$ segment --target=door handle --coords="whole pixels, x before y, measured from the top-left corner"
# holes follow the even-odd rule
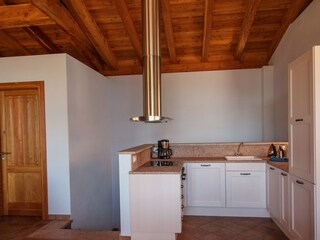
[[[10,152],[0,152],[1,159],[4,160],[5,160],[5,155],[8,155],[12,153]]]

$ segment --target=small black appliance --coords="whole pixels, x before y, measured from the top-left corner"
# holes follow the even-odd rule
[[[158,143],[158,158],[163,159],[170,159],[170,158],[172,154],[172,149],[170,149],[169,144],[169,140],[165,139],[161,140],[159,140]]]

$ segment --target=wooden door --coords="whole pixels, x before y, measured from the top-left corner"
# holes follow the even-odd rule
[[[17,215],[40,216],[47,217],[47,202],[45,158],[45,148],[43,102],[43,88],[41,83],[28,84],[14,84],[11,89],[5,88],[1,90],[1,84],[0,88],[1,136],[2,179],[3,215]]]

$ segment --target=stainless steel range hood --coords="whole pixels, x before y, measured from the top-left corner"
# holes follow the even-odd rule
[[[172,119],[165,117],[163,117],[161,113],[161,66],[160,43],[160,18],[159,14],[160,8],[160,0],[142,0],[142,28],[143,60],[143,86],[144,116],[134,117],[129,120],[134,121],[139,121],[147,123],[155,123],[166,122]]]

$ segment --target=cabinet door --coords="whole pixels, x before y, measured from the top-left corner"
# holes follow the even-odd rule
[[[227,207],[236,207],[259,208],[266,208],[266,179],[265,172],[259,171],[255,172],[251,171],[226,171],[226,177]]]
[[[294,238],[294,239],[305,240],[310,240],[314,239],[314,185],[308,182],[290,174],[290,180],[291,212],[291,216],[290,231]]]
[[[280,185],[279,183],[280,191],[280,212],[279,210],[280,216],[280,223],[285,230],[289,231],[290,217],[290,206],[289,183],[289,175],[288,173],[284,171],[280,171]]]
[[[279,221],[279,194],[279,180],[280,182],[279,175],[280,170],[270,165],[267,165],[267,208],[270,213],[272,217]]]
[[[187,166],[187,185],[188,197],[187,195],[188,206],[215,207],[225,207],[225,163],[189,163]]]
[[[289,65],[289,141],[289,172],[295,175],[314,183],[314,167],[313,144],[313,81],[312,52],[309,51],[290,64]]]

